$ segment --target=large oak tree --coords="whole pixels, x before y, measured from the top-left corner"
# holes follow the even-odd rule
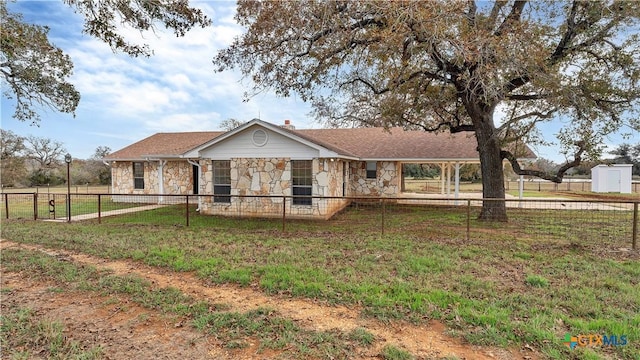
[[[49,27],[27,23],[20,14],[8,12],[6,0],[0,0],[0,79],[3,84],[3,96],[16,99],[16,107],[13,118],[23,121],[30,121],[34,124],[38,124],[40,120],[39,110],[43,108],[68,113],[74,113],[80,99],[80,94],[69,80],[73,72],[73,64],[70,57],[48,40]],[[141,31],[152,30],[160,25],[172,31],[178,36],[183,36],[187,31],[195,26],[208,26],[211,22],[201,10],[190,6],[188,0],[155,1],[143,0],[124,1],[116,0],[62,0],[84,18],[84,32],[105,42],[115,51],[121,51],[132,56],[149,56],[153,51],[145,44],[137,44],[129,41],[120,33],[124,26]]]
[[[402,126],[430,131],[471,132],[476,136],[481,164],[484,199],[504,199],[503,161],[510,161],[516,173],[537,176],[560,183],[565,172],[585,158],[599,156],[603,137],[624,127],[636,132],[640,127],[637,117],[640,75],[638,38],[640,2],[600,1],[428,1],[248,1],[239,1],[236,20],[248,30],[214,58],[218,72],[235,67],[254,82],[256,92],[271,88],[282,97],[296,94],[313,103],[316,115],[334,126]],[[540,137],[536,125],[546,121],[563,122],[557,143],[568,158],[555,175],[522,168],[517,161],[519,144],[525,141],[531,144],[550,142]],[[484,201],[480,219],[507,220],[504,201]]]

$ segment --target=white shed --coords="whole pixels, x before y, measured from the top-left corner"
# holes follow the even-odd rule
[[[611,165],[597,165],[591,169],[592,187],[592,192],[597,192],[604,193],[608,192],[617,193],[632,193],[632,164],[613,164]]]

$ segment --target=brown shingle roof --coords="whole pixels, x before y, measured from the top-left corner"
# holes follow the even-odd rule
[[[364,159],[454,159],[478,159],[476,138],[471,134],[428,133],[423,131],[405,131],[401,128],[393,128],[386,130],[382,128],[352,128],[350,129],[320,129],[298,130],[294,131],[312,140],[316,139],[341,149],[348,153]]]
[[[144,139],[115,152],[110,154],[103,159],[107,160],[133,160],[142,159],[148,155],[178,156],[224,133],[220,131],[215,132],[190,132],[168,133],[158,133]]]
[[[281,130],[317,144],[344,156],[375,160],[394,159],[407,161],[416,160],[474,160],[479,158],[475,136],[470,133],[451,134],[447,133],[430,133],[422,131],[405,131],[401,128],[393,128],[386,130],[382,128],[351,128],[347,129],[315,129],[293,130],[283,129]],[[225,133],[226,132],[184,132],[182,133],[158,133],[126,147],[107,156],[104,160],[128,160],[143,159],[147,156],[177,157]],[[535,154],[527,147],[527,153],[517,157],[536,158]]]

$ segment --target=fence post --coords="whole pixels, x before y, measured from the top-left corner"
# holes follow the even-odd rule
[[[101,194],[98,194],[98,223],[101,224]]]
[[[286,215],[286,196],[283,196],[282,200],[283,200],[282,204],[283,202],[282,220],[282,232],[285,232],[286,228],[286,219],[285,221]]]
[[[633,250],[637,250],[638,220],[638,202],[634,202],[634,208],[632,232],[632,248]]]
[[[189,212],[189,195],[186,195],[186,225],[188,228],[190,223],[189,220],[190,220],[189,217],[190,213]]]
[[[32,195],[34,195],[33,198],[34,220],[37,220],[38,216],[37,215],[38,209],[37,202],[38,198],[38,194],[37,192]]]
[[[469,198],[467,201],[467,211],[466,226],[467,224],[466,233],[466,239],[468,243],[470,240],[470,207],[471,201]]]
[[[9,219],[9,212],[8,197],[8,193],[4,193],[5,207],[5,218],[8,219]]]
[[[384,199],[381,199],[382,205],[382,213],[381,226],[381,230],[383,236],[385,233],[385,214],[386,210],[385,203]]]

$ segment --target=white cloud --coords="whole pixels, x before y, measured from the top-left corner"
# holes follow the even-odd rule
[[[220,114],[215,112],[209,112],[205,113],[181,113],[169,115],[155,119],[149,119],[144,122],[147,128],[152,129],[157,132],[199,131],[210,131],[216,128],[217,124],[220,120]]]
[[[241,82],[241,74],[237,71],[216,72],[212,60],[217,51],[229,45],[233,39],[244,31],[233,19],[235,12],[235,2],[196,1],[191,4],[201,8],[213,19],[213,25],[207,28],[194,28],[181,38],[164,29],[142,34],[138,30],[125,29],[121,32],[130,41],[136,44],[148,43],[154,54],[150,57],[132,58],[125,54],[113,52],[108,45],[92,37],[81,34],[82,19],[61,2],[56,9],[54,21],[65,26],[52,26],[51,37],[71,58],[74,64],[74,74],[70,80],[82,95],[75,119],[65,114],[44,114],[40,129],[30,130],[8,119],[11,113],[2,109],[3,127],[23,135],[33,134],[61,141],[76,157],[89,158],[97,146],[108,146],[114,150],[119,149],[156,132],[218,130],[221,121],[232,117],[242,121],[258,117],[278,124],[288,118],[299,128],[307,127],[306,114],[310,107],[297,99],[281,99],[271,94],[257,96],[243,103],[244,92],[252,85],[249,81]]]

